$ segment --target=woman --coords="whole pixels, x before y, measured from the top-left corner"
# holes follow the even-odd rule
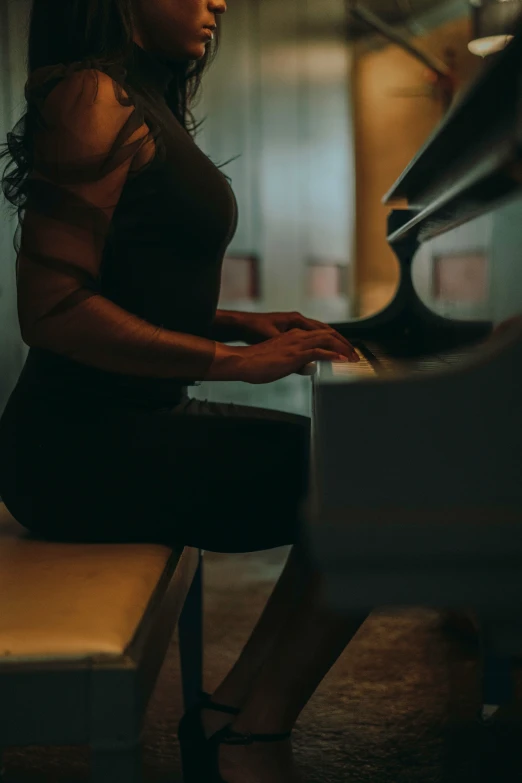
[[[26,87],[27,113],[18,131],[7,138],[15,169],[3,178],[4,195],[18,207],[22,230],[17,262],[18,310],[22,337],[31,350],[0,423],[0,496],[20,523],[38,535],[61,540],[108,541],[156,541],[220,552],[243,552],[295,545],[266,609],[236,665],[212,696],[183,717],[179,731],[186,781],[277,782],[296,780],[289,734],[302,708],[364,619],[342,622],[319,607],[317,577],[307,564],[299,544],[299,509],[307,489],[309,419],[255,408],[194,401],[186,388],[199,380],[236,380],[264,384],[301,370],[310,361],[321,359],[359,360],[352,346],[332,328],[294,313],[250,314],[217,311],[222,259],[237,226],[237,204],[226,178],[195,144],[190,106],[213,51],[212,34],[227,6],[220,0],[33,0],[29,45],[29,79]]]

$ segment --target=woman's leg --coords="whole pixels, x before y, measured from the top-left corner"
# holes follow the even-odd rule
[[[310,574],[309,566],[299,552],[298,547],[293,547],[283,570],[265,607],[253,631],[234,666],[212,695],[214,701],[236,707],[242,707],[249,693],[254,678],[268,654],[279,632],[290,616],[293,609],[304,593]],[[210,710],[204,710],[202,714],[203,726],[208,737],[231,720],[229,715]]]
[[[349,618],[344,618],[330,612],[322,606],[320,598],[320,577],[314,573],[309,579],[298,605],[280,629],[263,662],[252,680],[249,694],[242,706],[241,714],[232,722],[232,729],[242,733],[283,733],[292,729],[300,713],[318,686],[367,617],[367,613]],[[287,783],[293,778],[291,744],[283,743],[256,743],[247,746],[221,745],[219,753],[221,774],[228,783]]]
[[[242,706],[241,713],[234,721],[233,729],[242,732],[265,733],[280,733],[290,731],[302,710],[320,683],[368,616],[367,611],[347,619],[327,610],[321,603],[320,577],[315,573],[310,580],[296,609],[290,614],[273,643],[269,652],[253,680],[248,697]]]
[[[182,440],[197,446],[198,424],[204,424],[203,433],[207,445],[212,434],[217,446],[210,453],[220,452],[220,460],[214,460],[206,482],[207,497],[218,498],[222,486],[232,487],[233,497],[227,497],[226,525],[216,524],[215,515],[193,515],[192,519],[209,519],[209,527],[197,532],[203,548],[213,551],[251,551],[277,546],[277,538],[300,540],[297,512],[306,490],[308,469],[309,419],[273,411],[205,404],[191,405],[196,421],[192,419],[189,438]],[[214,701],[240,707],[242,711],[238,730],[266,733],[279,732],[278,725],[285,723],[291,727],[318,684],[368,615],[346,620],[330,614],[319,605],[318,579],[298,544],[294,548],[268,602],[236,664],[213,694]],[[278,771],[271,768],[259,781],[277,783],[274,775],[287,772],[291,759],[291,743],[276,743],[281,747],[258,743],[248,748],[231,748],[230,752],[237,760],[245,750],[250,756],[261,753],[272,762],[275,756],[279,760]],[[204,710],[202,717],[207,736],[231,720],[230,716]],[[262,765],[254,764],[255,775],[263,774]],[[206,452],[198,446],[198,456]]]

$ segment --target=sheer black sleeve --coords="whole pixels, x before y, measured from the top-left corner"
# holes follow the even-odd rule
[[[213,360],[216,345],[213,341],[160,328],[124,310],[100,294],[97,286],[105,241],[113,214],[130,170],[139,161],[148,161],[154,154],[154,140],[142,117],[130,100],[125,105],[118,99],[116,82],[104,72],[90,68],[71,71],[52,89],[42,106],[41,114],[44,124],[36,132],[34,142],[34,168],[29,181],[28,200],[23,220],[17,271],[19,321],[23,340],[28,345],[48,350],[94,367],[118,373],[151,377],[204,379]]]

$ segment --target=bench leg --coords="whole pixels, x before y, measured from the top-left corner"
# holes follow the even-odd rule
[[[137,743],[133,745],[91,745],[90,772],[90,783],[124,783],[143,783],[142,756],[141,744]]]
[[[185,602],[178,624],[179,645],[184,706],[186,711],[198,702],[203,688],[203,553],[199,551],[199,564]]]

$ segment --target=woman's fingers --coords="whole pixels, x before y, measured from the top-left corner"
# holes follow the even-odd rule
[[[338,347],[340,353],[356,360],[359,360],[358,355],[352,345],[334,330],[328,328],[324,328],[315,332],[311,332],[308,334],[316,335],[320,335],[321,339],[325,339],[330,341],[323,347],[332,348],[336,351]]]
[[[298,314],[298,318],[296,317],[292,322],[292,326],[294,327],[300,328],[306,331],[328,331],[334,335],[353,351],[353,347],[349,340],[342,335],[332,327],[330,325],[311,319],[306,318]]]
[[[337,335],[327,330],[320,330],[322,331],[308,333],[309,336],[308,341],[313,343],[315,347],[329,350],[357,361],[360,360],[355,350],[351,345],[347,346],[344,341],[337,337]]]
[[[304,364],[307,364],[318,361],[322,361],[337,362],[342,360],[347,361],[347,357],[336,352],[325,349],[316,348],[309,351],[304,355]],[[301,361],[303,360],[302,356]]]
[[[289,343],[297,349],[305,351],[311,348],[322,348],[347,357],[353,361],[359,361],[359,357],[354,348],[350,345],[347,346],[343,340],[330,330],[324,329],[313,331],[307,331],[295,328],[279,336],[279,341],[285,343]]]

